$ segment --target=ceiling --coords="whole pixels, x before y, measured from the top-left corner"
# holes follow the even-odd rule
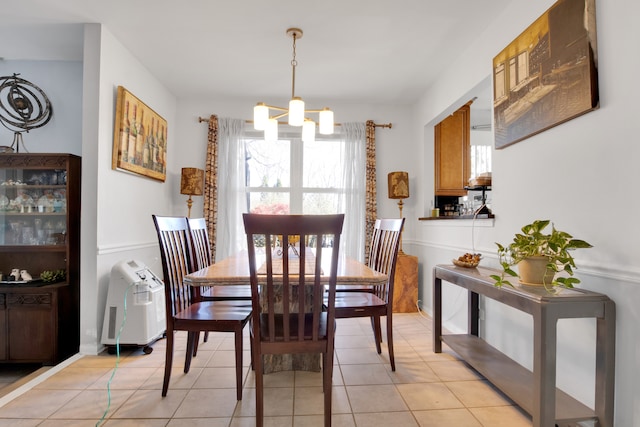
[[[286,36],[286,28],[297,27],[305,32],[297,44],[296,95],[309,99],[377,103],[408,104],[418,99],[438,75],[511,0],[327,0],[315,2],[303,0],[230,0],[224,1],[196,0],[0,0],[0,57],[9,60],[82,60],[82,23],[102,23],[147,68],[177,97],[231,96],[272,102],[289,99],[291,91],[292,39]]]

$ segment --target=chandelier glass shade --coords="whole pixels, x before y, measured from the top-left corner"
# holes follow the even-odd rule
[[[254,124],[254,129],[264,131],[264,138],[268,141],[274,141],[278,140],[278,119],[288,116],[287,123],[291,126],[298,127],[302,127],[302,140],[305,142],[311,142],[315,141],[316,128],[316,121],[308,117],[310,114],[317,114],[318,118],[318,129],[320,134],[330,135],[334,133],[334,118],[333,111],[326,107],[321,110],[309,110],[305,109],[305,104],[303,100],[295,95],[295,73],[297,64],[296,57],[296,40],[302,37],[303,31],[297,28],[289,28],[286,32],[293,40],[293,58],[291,62],[292,68],[292,93],[288,108],[280,107],[266,104],[263,102],[258,102],[254,108],[253,120]]]

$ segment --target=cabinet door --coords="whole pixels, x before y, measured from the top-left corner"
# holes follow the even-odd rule
[[[56,354],[56,339],[55,294],[48,292],[40,292],[36,293],[7,293],[7,317],[9,332],[9,359],[15,361],[54,362]]]
[[[435,126],[435,196],[463,196],[468,193],[464,188],[468,183],[470,176],[470,107],[468,103]]]

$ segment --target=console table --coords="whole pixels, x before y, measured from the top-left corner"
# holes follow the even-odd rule
[[[441,353],[443,341],[474,368],[532,416],[533,427],[568,426],[584,420],[598,420],[600,427],[613,427],[615,352],[615,303],[605,295],[581,289],[562,289],[556,294],[550,294],[546,290],[522,286],[497,288],[489,276],[500,271],[486,268],[466,268],[449,265],[437,265],[433,272],[434,281],[433,294],[434,307],[433,324],[434,352]],[[596,318],[595,410],[590,408],[556,388],[556,324],[560,318]],[[533,373],[520,365],[478,337],[479,301],[480,294],[532,315],[533,319]],[[442,280],[468,289],[468,334],[442,334]]]

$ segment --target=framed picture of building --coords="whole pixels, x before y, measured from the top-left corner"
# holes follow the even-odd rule
[[[117,91],[112,160],[112,170],[123,170],[164,182],[166,177],[167,122],[153,110],[123,87],[119,86]]]
[[[520,141],[599,107],[597,72],[597,57],[595,0],[559,0],[493,59],[494,103],[495,147],[499,149]]]

